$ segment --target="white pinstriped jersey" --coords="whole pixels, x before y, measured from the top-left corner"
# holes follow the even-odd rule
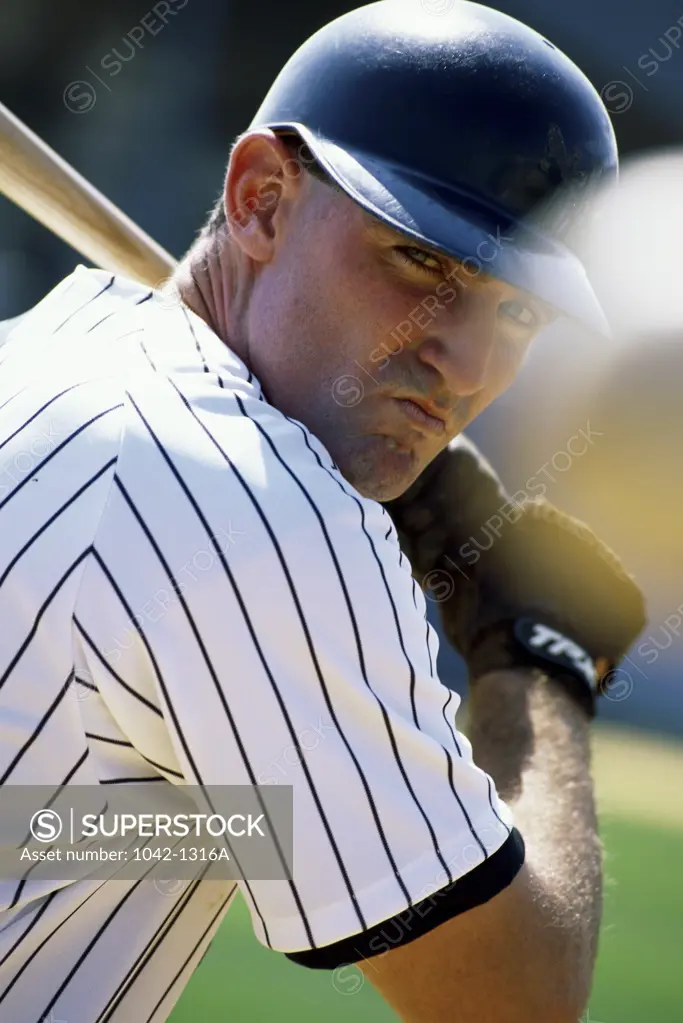
[[[294,879],[289,882],[239,882],[261,942],[284,953],[329,945],[387,919],[481,864],[506,841],[513,821],[486,774],[473,765],[469,743],[455,728],[456,696],[435,677],[437,639],[386,510],[359,495],[341,476],[325,448],[305,428],[269,405],[246,365],[183,305],[168,306],[138,284],[81,266],[20,320],[0,352],[0,777],[3,784],[113,784],[122,779],[162,779],[161,784],[289,784],[294,788]],[[228,910],[236,885],[200,877],[173,896],[144,881],[31,882],[0,882],[0,1023],[32,1023],[52,1017],[74,1023],[162,1023]]]

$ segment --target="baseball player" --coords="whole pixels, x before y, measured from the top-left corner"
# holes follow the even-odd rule
[[[147,878],[49,882],[26,873],[0,882],[0,1023],[160,1023],[165,1020],[241,888],[259,941],[304,967],[333,971],[360,968],[402,1019],[414,1023],[575,1023],[588,998],[600,917],[600,857],[589,769],[589,727],[600,685],[643,626],[643,604],[636,585],[592,532],[545,503],[512,504],[488,463],[458,434],[514,379],[530,342],[551,317],[565,311],[601,329],[605,321],[580,264],[558,235],[539,229],[529,218],[561,188],[616,174],[615,138],[599,98],[580,71],[548,41],[511,18],[465,1],[433,19],[419,5],[388,0],[349,13],[314,34],[286,64],[249,128],[232,149],[222,198],[169,288],[160,294],[107,272],[80,267],[21,318],[0,351],[0,781],[5,785],[75,786],[287,784],[294,793],[294,867],[291,881],[221,881],[202,870],[176,893],[162,892]],[[437,642],[417,580],[435,588],[435,574],[448,585],[440,605],[448,637],[467,661],[472,679],[471,744],[455,724],[458,699],[436,676]],[[459,553],[474,529],[494,514],[501,519],[500,540],[472,566]]]

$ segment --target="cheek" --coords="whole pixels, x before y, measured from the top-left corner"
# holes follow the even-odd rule
[[[355,363],[364,364],[364,340],[367,336],[365,324],[368,299],[356,281],[354,290],[345,271],[335,273],[324,256],[320,261],[292,259],[270,268],[263,274],[251,303],[249,326],[250,352],[254,371],[265,387],[271,401],[288,414],[305,421],[310,414],[328,415],[337,411],[337,406],[351,407],[355,404],[353,390],[364,375]],[[335,384],[342,391],[336,396]]]
[[[379,340],[387,338],[403,323],[405,331],[416,337],[420,332],[415,323],[408,319],[411,313],[418,318],[421,309],[420,304],[427,294],[424,284],[421,288],[417,282],[412,283],[393,269],[391,261],[383,252],[359,240],[357,233],[351,232],[346,236],[342,237],[334,250],[333,263],[329,268],[330,284],[337,294],[339,302],[361,329],[365,337],[371,336]],[[422,319],[429,318],[422,309]]]
[[[523,364],[529,344],[521,345],[508,342],[502,342],[496,348],[492,358],[486,385],[479,394],[475,396],[471,404],[468,408],[468,422],[470,422],[490,405],[508,389],[514,382]]]
[[[491,384],[496,396],[508,388],[513,382],[521,369],[530,346],[530,341],[520,341],[508,339],[501,339],[500,343],[496,346],[494,363],[491,376]]]

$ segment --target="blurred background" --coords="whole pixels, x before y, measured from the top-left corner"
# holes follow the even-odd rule
[[[613,342],[599,341],[565,320],[539,338],[516,385],[475,423],[470,432],[496,465],[510,490],[551,500],[589,522],[618,551],[647,592],[650,620],[603,702],[595,738],[595,765],[607,862],[607,904],[596,983],[587,1020],[598,1023],[677,1023],[683,1020],[683,610],[683,286],[683,3],[666,0],[576,0],[571,5],[529,0],[502,0],[492,5],[540,30],[580,65],[602,95],[617,133],[625,169],[619,198],[602,199],[591,224],[582,224],[579,241],[616,330]],[[99,0],[2,0],[0,7],[0,99],[176,257],[184,252],[220,191],[230,142],[248,124],[270,82],[289,55],[311,32],[355,5],[327,0],[250,4],[233,0]],[[394,1018],[358,976],[311,975],[256,945],[243,904],[234,908],[174,1012],[171,1023],[230,1021],[388,1021]],[[0,198],[0,320],[23,313],[82,259],[6,200]],[[457,657],[443,644],[439,666],[444,682],[466,694],[463,671]],[[411,0],[416,18],[447,18],[456,0]]]

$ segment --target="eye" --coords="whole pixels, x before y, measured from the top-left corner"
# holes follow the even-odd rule
[[[395,250],[400,259],[409,266],[418,268],[441,275],[444,273],[444,267],[440,260],[430,252],[421,248],[412,246],[396,246]]]
[[[510,318],[521,327],[532,328],[541,323],[537,314],[530,306],[516,300],[508,300],[501,303],[498,310],[505,316]]]

